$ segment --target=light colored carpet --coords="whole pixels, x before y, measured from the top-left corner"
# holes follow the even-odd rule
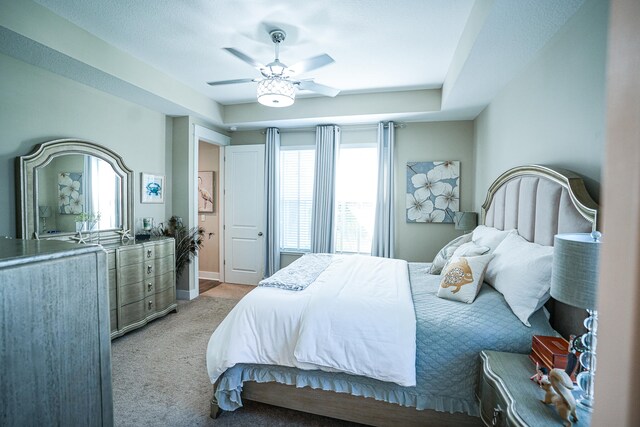
[[[355,425],[323,417],[247,401],[244,407],[232,412],[225,412],[216,420],[209,418],[209,405],[212,389],[206,370],[205,354],[208,341],[212,332],[237,302],[238,298],[232,299],[226,294],[228,298],[200,297],[192,301],[179,303],[179,313],[173,313],[112,341],[112,370],[115,426],[274,426],[297,425],[302,426]],[[216,291],[221,285],[207,292]]]
[[[237,284],[221,283],[215,287],[201,294],[201,296],[222,298],[227,299],[231,299],[238,300],[255,288],[255,286],[249,285],[241,285]]]

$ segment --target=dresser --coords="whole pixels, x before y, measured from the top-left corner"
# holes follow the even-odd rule
[[[561,426],[562,422],[553,405],[547,405],[541,402],[546,392],[530,379],[536,369],[527,355],[490,351],[482,351],[480,355],[482,366],[477,393],[480,405],[481,417],[486,426]],[[580,408],[576,411],[580,420],[572,426],[579,427],[590,425],[590,413]],[[573,394],[577,396],[579,392],[576,385]]]
[[[0,239],[0,301],[2,301],[0,347],[0,426],[56,425],[63,426],[113,426],[113,411],[111,377],[111,355],[109,333],[109,308],[107,276],[107,254],[101,247],[57,241]]]
[[[173,238],[158,237],[142,242],[133,242],[105,247],[108,253],[111,338],[115,338],[122,335],[172,311],[177,311],[175,288],[175,251]]]

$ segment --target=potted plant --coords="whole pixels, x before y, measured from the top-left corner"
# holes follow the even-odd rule
[[[194,227],[189,229],[182,224],[181,218],[173,216],[167,221],[166,228],[163,223],[159,224],[157,230],[157,234],[174,238],[175,242],[176,272],[176,278],[180,277],[183,270],[192,260],[196,256],[203,245],[204,228],[200,227]]]

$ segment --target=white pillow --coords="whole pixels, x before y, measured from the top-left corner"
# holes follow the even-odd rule
[[[429,271],[430,274],[440,274],[443,268],[451,256],[451,255],[456,248],[463,244],[471,241],[471,233],[466,234],[456,238],[451,241],[440,250],[434,259]]]
[[[472,303],[476,297],[482,285],[484,272],[487,265],[494,255],[489,255],[470,257],[456,257],[452,258],[448,266],[443,270],[441,283],[437,293],[438,297],[446,299],[468,303]]]
[[[526,326],[530,326],[528,318],[547,301],[549,297],[553,251],[553,247],[529,242],[520,236],[512,234],[506,237],[493,253],[494,257],[486,268],[485,280],[501,293],[514,313]]]
[[[483,255],[489,252],[490,248],[486,246],[479,246],[472,242],[467,242],[457,247],[450,255],[448,260],[443,268],[444,271],[454,258],[467,257],[473,257]]]
[[[517,235],[517,231],[515,229],[507,230],[499,230],[495,228],[482,225],[478,225],[472,233],[472,241],[479,246],[486,246],[490,248],[490,252],[493,252],[504,239],[509,235]]]

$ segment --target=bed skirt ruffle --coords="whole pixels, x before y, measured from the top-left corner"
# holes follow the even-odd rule
[[[224,375],[219,379],[215,395],[220,408],[227,411],[233,411],[243,406],[241,395],[244,382],[251,381],[260,383],[273,382],[288,385],[294,385],[298,388],[308,387],[369,398],[414,408],[418,410],[433,410],[452,413],[465,413],[472,416],[479,416],[479,408],[477,402],[448,397],[419,394],[410,387],[403,387],[378,381],[363,377],[320,371],[301,371],[296,369],[278,366],[238,364],[226,371]]]

